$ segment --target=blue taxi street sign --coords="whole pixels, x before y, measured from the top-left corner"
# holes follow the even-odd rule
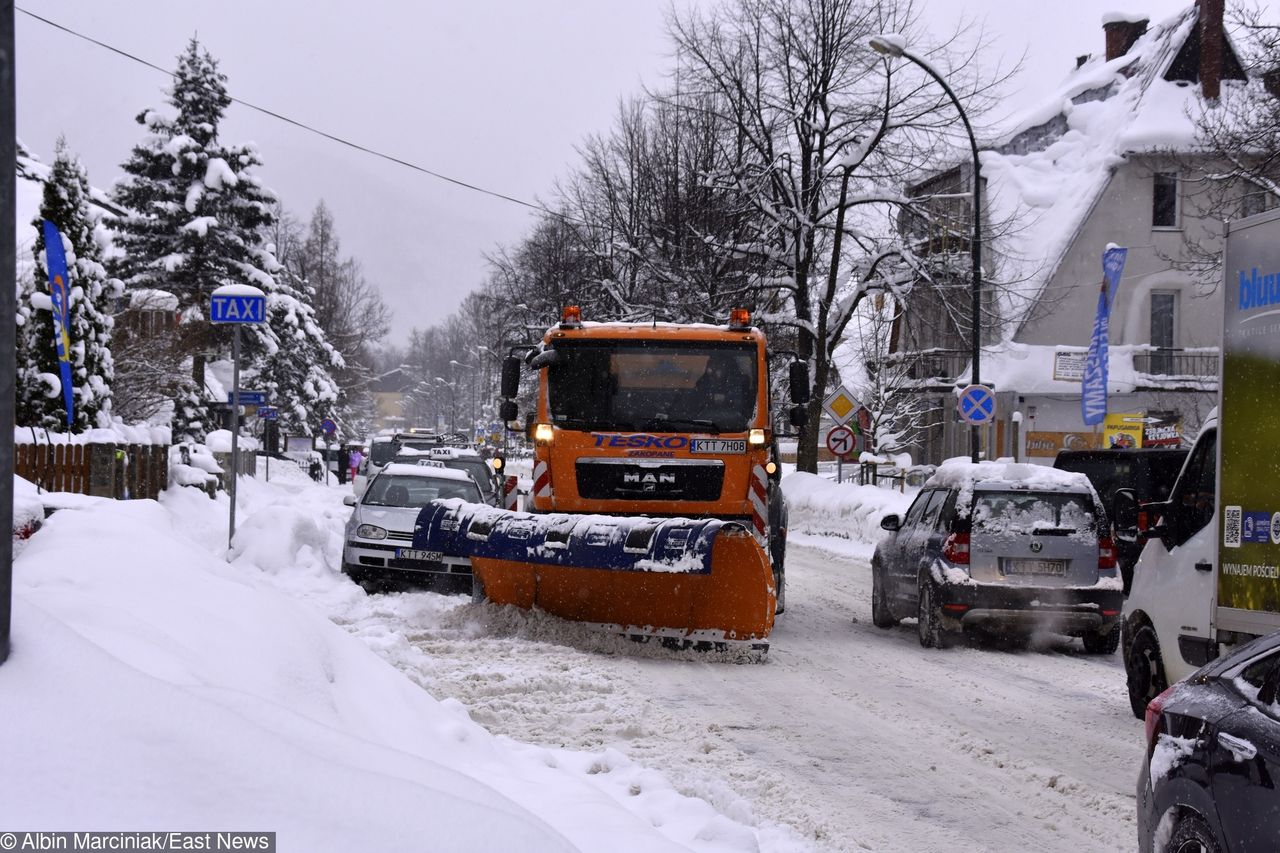
[[[276,407],[268,406],[259,406],[257,410],[257,418],[264,420],[277,420],[279,415],[278,409]]]
[[[983,425],[991,422],[995,419],[996,411],[996,403],[994,394],[991,389],[981,385],[969,385],[960,392],[957,407],[962,420],[971,425]]]
[[[261,406],[267,402],[268,393],[265,391],[241,390],[238,393],[228,392],[228,404],[233,405],[248,405]]]
[[[231,288],[219,288],[212,293],[210,299],[210,321],[216,324],[253,324],[265,322],[265,295],[260,291],[252,293],[257,288]],[[227,290],[231,292],[218,292]]]

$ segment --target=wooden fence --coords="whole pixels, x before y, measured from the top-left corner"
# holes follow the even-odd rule
[[[15,444],[14,468],[16,474],[46,490],[68,492],[121,499],[155,499],[168,483],[168,447],[159,445],[75,444],[20,444]]]

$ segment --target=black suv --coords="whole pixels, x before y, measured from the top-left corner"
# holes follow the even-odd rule
[[[1109,523],[1115,524],[1114,504],[1116,490],[1129,489],[1139,505],[1166,500],[1190,450],[1177,448],[1116,448],[1101,450],[1064,450],[1059,452],[1054,463],[1054,468],[1085,474],[1101,498]],[[1130,591],[1133,569],[1142,549],[1142,543],[1134,536],[1115,538],[1118,560],[1125,596]]]

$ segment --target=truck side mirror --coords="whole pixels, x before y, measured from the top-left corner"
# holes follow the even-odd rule
[[[789,410],[789,422],[793,427],[800,428],[804,426],[808,420],[807,410],[805,406],[801,405],[794,405]]]
[[[510,399],[516,397],[519,391],[521,363],[517,356],[507,356],[502,363],[500,389],[500,395],[504,398]],[[515,419],[513,414],[512,418],[504,418],[504,420]]]
[[[535,417],[535,413],[530,412],[526,414],[524,432],[527,441],[532,442],[533,438]]]
[[[499,405],[499,416],[501,421],[505,424],[517,419],[518,415],[518,406],[514,399],[503,399]]]
[[[1117,489],[1111,497],[1111,518],[1116,530],[1116,535],[1127,535],[1131,539],[1138,536],[1138,499],[1135,495],[1133,489]]]
[[[1136,541],[1139,533],[1138,515],[1139,516],[1138,504],[1135,493],[1132,489],[1123,488],[1115,490],[1112,500],[1112,517],[1116,536],[1127,541]]]
[[[808,402],[810,398],[809,376],[807,365],[799,360],[791,362],[789,369],[789,390],[791,402],[795,404],[803,404]],[[802,424],[796,424],[793,420],[793,425],[798,426]]]

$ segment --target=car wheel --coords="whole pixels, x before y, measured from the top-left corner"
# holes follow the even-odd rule
[[[785,609],[785,573],[780,565],[774,572],[775,587],[776,593],[775,616],[782,614]]]
[[[936,601],[936,585],[927,573],[922,573],[919,582],[918,607],[917,615],[919,640],[921,645],[926,648],[948,648],[951,644],[950,632],[943,629],[941,622],[941,610]]]
[[[872,570],[873,579],[872,594],[872,621],[875,626],[884,629],[888,629],[898,625],[899,621],[893,614],[889,606],[887,590],[883,578],[883,570],[873,563]]]
[[[1127,678],[1127,683],[1132,712],[1139,719],[1144,719],[1147,704],[1167,688],[1158,639],[1152,627],[1144,625],[1135,632],[1124,661]]]
[[[1192,812],[1187,812],[1178,820],[1170,840],[1165,850],[1169,853],[1219,853],[1222,849],[1209,826],[1201,816]]]
[[[1090,654],[1103,655],[1109,655],[1115,653],[1119,645],[1121,631],[1119,625],[1114,625],[1111,630],[1105,633],[1097,632],[1088,632],[1082,636],[1085,651]]]

